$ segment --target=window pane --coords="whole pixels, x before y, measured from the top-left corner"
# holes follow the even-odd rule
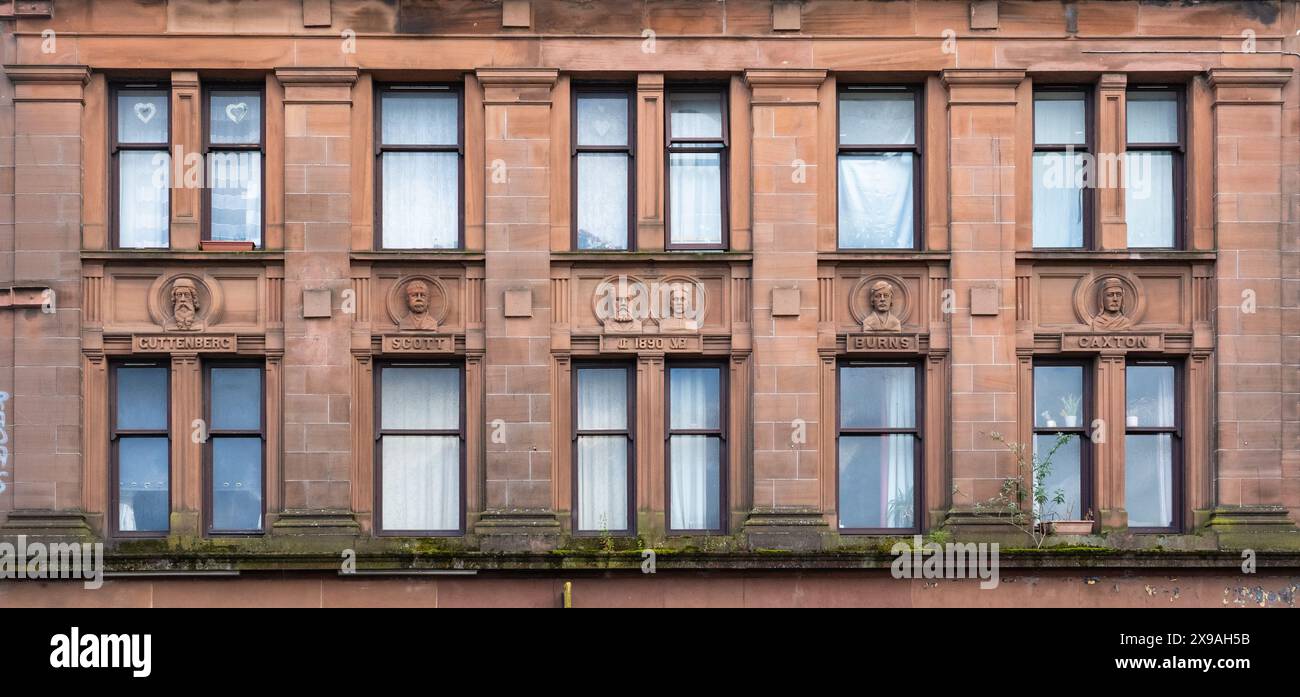
[[[1033,194],[1033,243],[1035,247],[1063,248],[1070,247],[1083,247],[1083,197],[1082,192],[1084,157],[1079,154],[1068,155],[1058,152],[1034,153],[1033,160],[1034,189]]]
[[[582,94],[577,99],[577,138],[579,146],[622,146],[628,144],[628,98],[626,94],[612,93],[614,94]]]
[[[212,442],[212,530],[260,530],[262,526],[262,439],[257,437],[213,437]]]
[[[838,163],[838,211],[839,245],[844,248],[910,248],[914,246],[913,197],[914,166],[912,153],[879,153],[870,154],[840,155]]]
[[[257,144],[261,142],[261,97],[258,91],[214,91],[209,95],[210,111],[209,116],[210,142],[214,144]]]
[[[455,93],[447,92],[383,92],[381,110],[381,125],[382,141],[384,145],[456,145],[459,141],[459,99]]]
[[[1126,410],[1127,424],[1132,427],[1166,427],[1171,428],[1175,426],[1175,374],[1173,366],[1148,366],[1128,365],[1126,369]]]
[[[576,371],[578,401],[577,428],[581,430],[621,430],[627,428],[627,373],[625,369],[583,368]]]
[[[168,247],[169,213],[169,187],[171,163],[169,154],[163,151],[122,151],[118,153],[119,165],[119,190],[117,214],[119,219],[119,246],[125,248]]]
[[[847,92],[840,95],[840,143],[844,145],[860,144],[873,145],[910,145],[916,142],[916,120],[914,96],[909,92]]]
[[[1066,441],[1055,451],[1047,465],[1048,472],[1043,481],[1042,491],[1046,498],[1039,512],[1040,520],[1074,520],[1083,519],[1087,512],[1081,510],[1081,444],[1079,436],[1068,436]],[[1034,436],[1034,452],[1046,458],[1055,446],[1059,437],[1053,433]]]
[[[670,375],[671,406],[670,411],[670,427],[674,429],[721,429],[720,369],[714,368],[671,368]]]
[[[669,153],[670,183],[670,224],[672,242],[679,244],[720,244],[722,240],[721,177],[722,154],[718,153]]]
[[[1085,98],[1083,92],[1040,92],[1035,94],[1034,113],[1034,135],[1036,144],[1081,145],[1086,143],[1086,117]]]
[[[1177,94],[1169,92],[1141,91],[1129,91],[1127,95],[1126,121],[1127,129],[1127,139],[1129,143],[1173,143],[1179,140],[1178,125]]]
[[[460,529],[460,440],[454,436],[384,436],[382,444],[382,528],[391,531],[447,531]]]
[[[909,528],[914,526],[914,437],[905,433],[879,436],[841,436],[839,445],[839,527],[844,528]]]
[[[1172,434],[1134,435],[1130,434],[1125,436],[1125,493],[1129,527],[1174,527],[1173,506],[1173,463]]]
[[[670,119],[671,137],[675,139],[685,138],[721,140],[723,135],[722,112],[722,94],[715,92],[676,92],[670,94]]]
[[[166,437],[148,438],[125,437],[118,441],[119,482],[119,515],[118,530],[125,532],[159,532],[169,530],[169,441]]]
[[[1141,152],[1131,151],[1125,154],[1126,214],[1129,247],[1170,247],[1174,246],[1175,228],[1174,175],[1173,154],[1168,152]]]
[[[262,401],[262,371],[258,368],[212,368],[210,377],[212,430],[260,430],[262,426],[261,419]]]
[[[897,367],[842,367],[840,374],[840,400],[841,426],[847,428],[911,428],[915,426],[916,407],[915,398],[915,372],[913,367],[901,366]]]
[[[383,246],[387,248],[456,248],[459,242],[459,155],[449,152],[386,152],[382,158],[382,224]]]
[[[627,509],[628,482],[627,461],[628,442],[626,436],[583,436],[577,440],[578,458],[578,528],[583,531],[618,530],[628,530]]]
[[[116,429],[121,430],[167,430],[168,423],[167,369],[162,367],[121,367],[116,370],[117,391],[116,410]]]
[[[720,479],[721,443],[718,437],[677,435],[670,438],[671,484],[670,527],[675,530],[716,530],[721,528],[720,515]]]
[[[260,245],[262,204],[261,179],[262,154],[255,152],[214,152],[208,154],[211,215],[211,239],[222,241],[250,241]]]
[[[1086,426],[1083,422],[1083,368],[1076,365],[1034,365],[1034,425],[1041,428],[1073,428],[1077,426]]]
[[[167,143],[169,128],[169,92],[162,90],[135,90],[118,92],[117,119],[117,139],[119,143]]]
[[[626,249],[628,244],[628,187],[629,157],[622,153],[580,153],[577,162],[577,240],[579,249]]]
[[[458,368],[410,367],[384,367],[381,372],[382,428],[386,430],[460,430],[460,373]]]

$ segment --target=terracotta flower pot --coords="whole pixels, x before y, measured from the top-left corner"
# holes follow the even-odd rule
[[[255,244],[251,241],[230,241],[206,240],[201,242],[201,249],[207,251],[233,251],[244,252],[253,251]]]
[[[1090,535],[1093,531],[1093,521],[1087,520],[1064,520],[1062,521],[1051,521],[1050,526],[1051,534],[1060,535]]]

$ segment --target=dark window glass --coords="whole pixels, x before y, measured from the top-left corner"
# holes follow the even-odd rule
[[[209,367],[208,444],[210,468],[210,501],[209,530],[214,533],[257,532],[263,530],[264,494],[263,463],[264,459],[263,372],[260,367],[233,366]]]
[[[1045,521],[1082,519],[1089,513],[1090,497],[1087,437],[1089,411],[1085,369],[1083,364],[1041,364],[1033,367],[1034,403],[1033,454],[1040,459],[1047,459],[1047,473],[1043,480],[1041,491],[1035,493],[1036,500],[1040,494],[1044,501],[1035,503],[1039,519]],[[1026,477],[1036,481],[1034,472],[1025,472]]]
[[[904,530],[917,528],[917,476],[919,461],[917,448],[919,441],[916,367],[909,365],[898,366],[853,364],[840,367],[838,460],[839,526],[842,530]]]
[[[170,461],[168,369],[152,363],[114,365],[113,425],[111,430],[116,486],[116,515],[113,521],[116,532],[126,535],[161,534],[168,530],[170,513],[169,482]]]

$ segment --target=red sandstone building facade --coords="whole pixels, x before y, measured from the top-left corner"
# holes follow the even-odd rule
[[[0,438],[0,537],[104,540],[110,572],[172,575],[111,578],[94,603],[508,603],[555,604],[567,580],[575,603],[1168,604],[1168,578],[1185,575],[1180,603],[1207,604],[1293,588],[1300,544],[1300,259],[1294,204],[1300,191],[1300,88],[1295,76],[1300,5],[1292,2],[1215,3],[805,0],[571,2],[566,0],[157,2],[3,2],[3,73],[0,84]],[[914,535],[1004,543],[1003,575],[1035,574],[1043,583],[991,591],[956,582],[926,593],[888,574],[890,543]],[[1070,551],[1015,553],[1025,539],[987,510],[1020,468],[1008,442],[1054,458],[1041,509]],[[0,585],[0,603],[49,603],[81,589],[32,583]],[[1076,583],[1082,568],[1116,577],[1105,593]],[[1258,575],[1241,574],[1242,549],[1258,554]],[[656,550],[657,574],[641,574],[645,549]],[[357,575],[337,575],[349,553]]]

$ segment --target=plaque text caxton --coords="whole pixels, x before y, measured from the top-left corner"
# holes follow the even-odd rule
[[[1163,350],[1163,335],[1157,334],[1068,334],[1062,336],[1061,345],[1062,350],[1095,351],[1136,351]]]

